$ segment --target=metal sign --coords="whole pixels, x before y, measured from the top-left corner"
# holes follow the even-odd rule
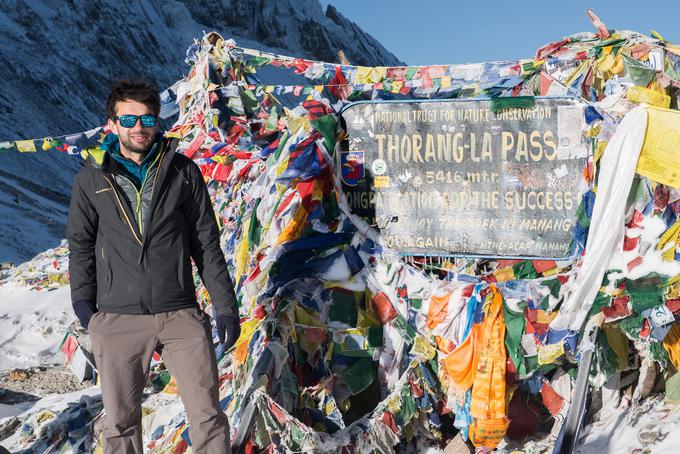
[[[451,255],[513,257],[568,258],[577,209],[586,186],[582,174],[590,150],[585,136],[584,104],[573,98],[536,97],[521,107],[492,108],[492,100],[394,101],[359,102],[349,105],[341,114],[347,134],[340,158],[341,180],[352,211],[378,227],[388,246],[408,255]]]

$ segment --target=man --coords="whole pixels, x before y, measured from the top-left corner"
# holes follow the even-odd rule
[[[141,398],[153,353],[157,349],[177,382],[188,416],[193,453],[230,453],[228,421],[219,405],[217,365],[212,343],[210,320],[197,304],[191,264],[192,258],[212,299],[219,340],[229,349],[240,334],[235,295],[220,245],[218,227],[208,192],[199,168],[192,160],[176,152],[177,140],[165,140],[158,134],[159,94],[150,84],[125,80],[112,89],[107,101],[108,126],[114,132],[106,137],[102,146],[103,158],[97,162],[90,156],[74,179],[67,230],[70,250],[69,265],[73,306],[82,326],[89,330],[100,379],[107,421],[103,433],[105,454],[142,453],[141,418]]]

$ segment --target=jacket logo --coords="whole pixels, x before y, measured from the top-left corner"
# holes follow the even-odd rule
[[[98,190],[97,189],[96,194],[102,193],[107,191],[111,191],[111,188],[104,188],[102,189]]]

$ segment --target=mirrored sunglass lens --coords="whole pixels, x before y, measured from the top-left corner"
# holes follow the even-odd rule
[[[143,115],[142,114],[141,119],[142,126],[147,127],[154,127],[156,124],[157,118],[153,115]]]
[[[137,122],[137,118],[139,118],[135,115],[122,115],[119,117],[120,125],[126,128],[132,128]]]

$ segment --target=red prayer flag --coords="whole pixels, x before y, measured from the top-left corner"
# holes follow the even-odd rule
[[[374,311],[383,325],[392,320],[397,314],[397,313],[389,299],[385,293],[381,291],[374,295],[371,301]]]

